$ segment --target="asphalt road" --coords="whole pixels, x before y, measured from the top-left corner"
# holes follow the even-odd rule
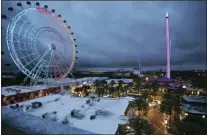
[[[167,134],[167,131],[165,130],[164,119],[164,115],[161,113],[160,113],[159,109],[151,107],[148,111],[146,118],[150,123],[155,132],[153,132],[157,135],[162,135]]]

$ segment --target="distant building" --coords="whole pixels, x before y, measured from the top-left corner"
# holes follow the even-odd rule
[[[111,83],[112,80],[116,82],[114,83],[117,83],[121,80],[125,83],[129,83],[133,82],[133,79],[109,79],[105,81],[107,81],[107,83]]]
[[[189,115],[199,115],[204,118],[207,117],[207,97],[199,96],[184,96],[183,98],[183,102],[184,102],[181,106],[182,111],[182,115],[180,116],[185,117]]]
[[[126,76],[126,77],[131,75],[131,72],[127,71],[123,71],[121,72],[115,72],[114,71],[113,76]]]

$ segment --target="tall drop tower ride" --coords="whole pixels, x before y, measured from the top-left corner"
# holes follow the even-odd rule
[[[167,53],[167,71],[166,69],[167,73],[165,74],[167,74],[167,78],[170,79],[170,44],[169,29],[169,16],[167,11],[166,13],[166,39]]]

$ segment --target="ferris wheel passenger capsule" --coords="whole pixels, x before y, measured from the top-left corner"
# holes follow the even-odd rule
[[[47,11],[48,7],[46,4],[44,7]]]
[[[13,11],[13,9],[14,8],[10,7],[9,6],[8,11]]]
[[[20,3],[17,3],[18,8],[19,7],[22,7],[22,3],[18,2]]]
[[[2,15],[1,17],[4,21],[5,19],[6,21],[7,17],[6,15]]]
[[[25,3],[30,6],[32,4],[30,3],[32,2],[28,1]]]
[[[39,7],[40,5],[40,3],[38,2],[36,2],[36,6]]]

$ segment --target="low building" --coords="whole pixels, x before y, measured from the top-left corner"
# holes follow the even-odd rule
[[[20,103],[19,102],[20,107],[22,105],[27,105],[37,101],[42,103],[42,107],[38,108],[39,109],[34,109],[31,111],[26,111],[25,114],[29,114],[33,116],[31,120],[37,117],[37,119],[43,119],[42,115],[47,113],[56,112],[56,117],[57,117],[56,121],[52,121],[60,124],[58,125],[62,124],[64,126],[66,125],[61,123],[63,122],[66,118],[68,122],[67,124],[69,127],[69,125],[77,129],[78,129],[96,134],[113,134],[117,133],[118,128],[120,124],[126,124],[127,120],[127,116],[125,116],[126,112],[130,99],[124,98],[115,99],[113,98],[84,98],[72,97],[69,95],[62,95],[56,94],[54,95],[50,95],[36,99],[31,100]],[[80,113],[84,115],[81,119],[79,119],[70,115],[72,110],[75,110],[73,109],[79,110]],[[31,131],[33,128],[34,130],[39,128],[43,128],[38,126],[37,124],[35,128],[30,126]],[[41,134],[45,132],[39,130],[39,134]],[[30,121],[29,117],[26,121]],[[92,114],[93,115],[93,119],[91,119]]]
[[[107,81],[107,83],[111,83],[112,80],[116,82],[114,83],[117,83],[121,80],[125,83],[132,83],[133,81],[133,79],[109,79],[105,81]]]
[[[58,123],[50,120],[48,119],[43,119],[39,117],[23,112],[11,109],[6,107],[2,107],[2,113],[1,117],[2,121],[2,125],[7,125],[2,127],[3,134],[5,131],[5,134],[18,134],[18,133],[22,135],[35,134],[82,134],[80,135],[87,134],[96,134],[91,132],[90,132],[76,128],[70,125],[63,125],[62,123]]]
[[[182,112],[183,116],[192,115],[201,115],[204,119],[207,115],[207,97],[199,96],[184,96],[183,98],[183,102],[184,102],[181,107],[181,108],[183,112],[183,114]]]
[[[171,84],[176,82],[176,79],[160,78],[156,78],[154,79],[150,79],[146,82],[151,83],[156,83],[162,85]]]
[[[32,99],[40,97],[49,95],[50,94],[56,94],[60,92],[60,87],[56,86],[51,86],[53,85],[47,86],[41,86],[37,85],[35,86],[28,87],[24,86],[14,86],[2,87],[2,91],[1,95],[2,99],[2,103],[3,107],[5,105],[13,104],[21,102]]]
[[[192,88],[186,88],[186,90],[189,94],[190,95],[199,95],[204,92],[202,88],[196,88],[190,87]]]

